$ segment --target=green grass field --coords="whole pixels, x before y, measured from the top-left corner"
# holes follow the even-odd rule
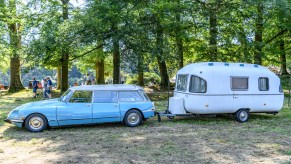
[[[30,133],[25,130],[3,122],[3,120],[12,109],[20,105],[28,102],[41,100],[41,98],[32,98],[32,93],[28,89],[18,93],[5,95],[0,97],[0,163],[18,163],[22,162],[29,163],[133,163],[291,163],[291,108],[288,108],[286,102],[284,107],[278,115],[256,114],[251,115],[249,122],[245,123],[239,123],[235,121],[233,117],[225,115],[214,117],[203,117],[199,118],[187,117],[177,117],[173,120],[163,117],[162,122],[158,122],[156,117],[150,119],[140,126],[135,128],[129,128],[120,123],[84,126],[66,127],[49,129],[41,133]],[[167,104],[167,93],[163,92],[155,92],[148,95],[155,103],[157,111],[161,111],[166,109],[165,104]],[[54,92],[53,97],[59,96],[59,92]]]

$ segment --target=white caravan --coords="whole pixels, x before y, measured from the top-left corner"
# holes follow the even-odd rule
[[[189,64],[178,71],[176,77],[176,84],[174,92],[174,97],[169,98],[169,106],[168,111],[173,115],[167,115],[169,118],[177,115],[198,114],[221,114],[223,113],[234,114],[238,122],[246,122],[249,117],[249,113],[267,113],[276,114],[283,107],[284,95],[280,83],[280,78],[275,74],[266,68],[262,66],[254,64],[236,63],[210,62],[201,63]]]

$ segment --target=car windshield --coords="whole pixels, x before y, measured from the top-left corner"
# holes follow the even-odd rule
[[[60,97],[59,101],[66,101],[67,99],[68,98],[69,98],[72,93],[72,91],[70,89],[68,90]]]

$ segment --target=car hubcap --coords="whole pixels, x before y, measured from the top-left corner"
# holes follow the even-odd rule
[[[247,113],[245,111],[241,111],[243,112],[240,112],[239,117],[241,121],[246,121],[248,117]]]
[[[32,117],[29,122],[30,129],[31,128],[35,130],[39,130],[38,129],[42,128],[43,124],[44,124],[43,120],[39,117]]]
[[[128,117],[128,122],[131,124],[136,124],[139,122],[139,118],[140,119],[138,114],[136,113],[130,113]]]

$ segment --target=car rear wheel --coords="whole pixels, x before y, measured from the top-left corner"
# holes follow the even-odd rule
[[[133,127],[137,126],[141,124],[143,120],[142,119],[142,114],[137,110],[131,110],[127,112],[124,118],[124,121],[125,125],[130,126],[128,127]]]
[[[31,114],[33,115],[29,115],[25,121],[25,127],[28,131],[33,132],[41,132],[46,129],[47,129],[47,121],[45,117],[43,115],[39,114]]]
[[[249,111],[246,109],[242,109],[238,110],[235,114],[236,120],[239,122],[244,123],[242,122],[247,122],[249,118]]]

